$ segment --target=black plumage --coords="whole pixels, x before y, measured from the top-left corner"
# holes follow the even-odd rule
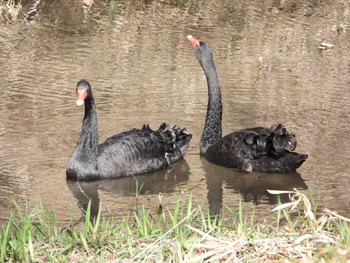
[[[242,171],[250,172],[254,171],[267,172],[294,172],[309,156],[305,154],[300,154],[293,152],[296,148],[297,142],[295,135],[288,132],[282,124],[277,124],[273,125],[269,128],[260,127],[248,128],[234,132],[222,137],[222,104],[220,87],[212,53],[206,42],[199,41],[191,36],[186,37],[192,45],[196,56],[206,76],[208,88],[208,102],[207,111],[204,129],[200,141],[200,151],[209,161],[222,166],[236,168]]]
[[[96,109],[91,87],[88,81],[84,80],[78,82],[76,90],[77,96],[77,105],[85,104],[85,112],[83,122],[82,131],[75,150],[66,170],[67,179],[82,180],[94,180],[108,178],[113,178],[141,174],[169,167],[171,163],[175,162],[183,157],[189,145],[192,135],[188,133],[186,129],[182,129],[174,125],[163,123],[156,132],[147,125],[143,125],[142,129],[135,129],[117,134],[107,139],[102,143],[98,145],[98,130]]]

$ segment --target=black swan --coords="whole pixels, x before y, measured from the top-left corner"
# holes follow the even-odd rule
[[[293,133],[289,133],[283,125],[279,124],[273,125],[269,128],[259,127],[250,128],[239,130],[222,137],[222,105],[220,87],[214,61],[213,56],[207,43],[198,40],[189,35],[187,38],[193,47],[196,56],[207,78],[208,92],[208,104],[205,125],[200,141],[200,152],[211,162],[222,166],[234,168],[247,172],[293,172],[302,165],[304,161],[308,158],[308,155],[294,152],[297,144],[296,138]]]
[[[142,129],[135,129],[115,135],[107,139],[102,143],[98,145],[98,130],[96,108],[90,84],[85,79],[78,82],[76,89],[77,100],[76,102],[78,106],[85,104],[85,111],[81,134],[75,150],[66,170],[67,179],[80,180],[94,180],[108,178],[113,178],[141,174],[169,167],[171,163],[175,162],[183,157],[189,145],[192,135],[188,133],[186,129],[182,129],[174,125],[163,123],[158,130],[154,131],[147,125],[143,125]]]

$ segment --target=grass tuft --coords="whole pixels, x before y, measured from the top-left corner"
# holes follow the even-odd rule
[[[289,190],[290,202],[284,204],[280,203],[271,211],[277,215],[275,221],[264,225],[255,223],[255,210],[245,212],[243,200],[239,200],[238,209],[235,210],[226,206],[221,214],[213,215],[192,202],[191,196],[177,194],[175,209],[169,210],[161,201],[161,194],[159,198],[159,206],[155,209],[147,209],[138,202],[136,209],[119,222],[115,222],[115,218],[107,218],[99,212],[96,217],[91,218],[91,202],[87,207],[83,224],[78,225],[72,220],[64,229],[59,226],[55,213],[49,210],[42,204],[29,211],[11,199],[14,208],[7,222],[2,228],[0,235],[0,262],[28,262],[88,262],[106,262],[126,260],[136,262],[159,262],[172,260],[176,262],[225,262],[276,260],[282,260],[292,258],[303,260],[331,260],[333,256],[338,261],[350,259],[350,234],[349,219],[327,209],[323,210],[321,215],[317,216],[312,202],[303,192]],[[273,194],[287,193],[279,191],[269,191]]]

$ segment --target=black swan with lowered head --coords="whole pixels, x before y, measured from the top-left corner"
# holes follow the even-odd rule
[[[302,165],[304,161],[308,158],[308,155],[294,152],[298,141],[293,133],[289,133],[283,125],[277,124],[269,128],[260,127],[248,128],[239,130],[222,137],[222,105],[220,87],[213,57],[207,43],[198,40],[189,35],[187,38],[193,47],[196,56],[207,78],[208,92],[208,104],[205,125],[200,142],[200,151],[209,161],[222,166],[234,168],[247,172],[293,172]]]
[[[77,83],[76,92],[77,98],[76,102],[78,106],[85,104],[85,112],[83,122],[82,131],[75,150],[66,170],[67,179],[80,180],[94,180],[108,178],[113,178],[141,174],[169,167],[171,163],[175,162],[183,157],[189,145],[192,135],[188,133],[185,129],[178,128],[177,126],[164,123],[160,126],[158,130],[154,131],[146,124],[140,129],[135,129],[115,135],[107,139],[102,143],[98,145],[98,130],[96,108],[90,84],[87,80],[82,80]]]

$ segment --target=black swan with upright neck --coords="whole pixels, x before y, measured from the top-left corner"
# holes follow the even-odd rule
[[[234,132],[222,137],[222,104],[220,87],[213,57],[210,49],[206,43],[198,40],[189,35],[187,38],[193,47],[196,56],[206,76],[208,88],[208,104],[205,125],[200,142],[200,151],[209,161],[222,166],[234,168],[247,172],[293,172],[302,165],[304,161],[308,158],[308,155],[294,152],[298,141],[293,133],[289,133],[283,125],[279,124],[274,125],[269,128],[260,127],[248,128]]]
[[[158,130],[154,131],[146,124],[140,129],[135,129],[115,135],[107,139],[102,143],[98,145],[98,130],[96,108],[90,84],[85,79],[78,82],[76,89],[77,100],[76,102],[78,106],[85,105],[85,112],[83,122],[82,131],[75,150],[66,169],[66,174],[68,179],[79,180],[93,180],[109,178],[114,178],[141,174],[169,167],[170,164],[182,158],[188,148],[192,135],[188,133],[185,129],[178,128],[177,126],[164,123],[160,126]]]

